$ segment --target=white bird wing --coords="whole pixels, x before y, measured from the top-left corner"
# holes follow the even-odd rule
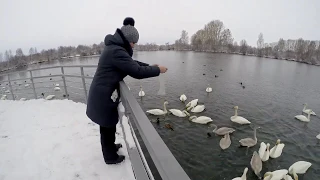
[[[312,163],[304,161],[299,161],[297,162],[296,162],[292,165],[289,167],[289,173],[292,174],[293,172],[293,171],[297,174],[302,174],[306,173],[306,172],[312,164]]]
[[[281,156],[283,149],[285,145],[286,144],[280,143],[282,144],[279,144],[275,146],[272,148],[271,147],[270,153],[270,157],[273,158],[279,158],[277,157]]]
[[[251,159],[250,163],[251,167],[256,175],[259,176],[260,176],[260,173],[262,169],[262,161],[257,152],[255,150],[254,153]]]
[[[266,151],[267,147],[265,143],[263,142],[261,142],[260,147],[258,153],[259,153],[259,157],[262,159]]]
[[[227,149],[229,146],[230,148],[231,142],[229,134],[226,134],[225,137],[223,137],[220,141],[219,146],[220,144],[221,149]]]
[[[251,146],[255,144],[255,140],[251,138],[245,138],[243,139],[242,139],[238,142],[240,142],[242,146]]]
[[[214,132],[219,135],[224,135],[228,133],[231,133],[235,131],[235,129],[227,127],[222,127],[218,129]]]
[[[191,111],[192,112],[201,112],[205,109],[205,105],[198,105],[194,107]]]
[[[147,110],[146,112],[151,114],[158,115],[162,114],[165,112],[163,110],[159,109],[150,109],[152,110]]]
[[[318,139],[320,139],[320,134],[319,134],[315,137]]]

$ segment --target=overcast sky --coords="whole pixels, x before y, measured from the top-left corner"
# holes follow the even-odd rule
[[[242,39],[246,39],[249,44],[256,46],[257,37],[261,31],[264,35],[265,42],[275,42],[281,37],[285,39],[294,39],[301,38],[312,40],[320,40],[320,0],[205,0],[124,0],[112,1],[108,0],[0,0],[0,53],[10,48],[14,53],[17,48],[22,48],[26,55],[30,47],[37,47],[38,51],[49,48],[55,48],[61,45],[73,45],[84,44],[89,45],[103,41],[106,34],[114,33],[117,28],[122,26],[123,19],[129,15],[137,21],[135,25],[140,34],[139,43],[153,42],[160,44],[167,42],[173,43],[175,39],[179,38],[181,32],[184,28],[190,36],[212,20],[221,20],[226,27],[230,29],[234,38],[238,42]]]

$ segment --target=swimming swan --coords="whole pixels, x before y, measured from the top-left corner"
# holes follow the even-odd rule
[[[281,142],[280,139],[278,139],[275,146],[272,148],[271,147],[270,153],[270,157],[273,158],[277,158],[281,156],[283,149],[285,145],[285,144],[279,142]]]
[[[146,111],[147,113],[155,115],[164,115],[168,113],[166,107],[166,106],[168,103],[166,100],[163,105],[164,110],[158,109],[153,109]]]
[[[235,115],[230,118],[232,122],[234,122],[240,124],[250,124],[251,122],[244,118],[240,116],[238,116],[237,111],[238,110],[238,106],[236,106],[234,107],[235,111]]]
[[[198,116],[192,116],[188,119],[191,121],[195,123],[204,124],[206,124],[213,121],[210,117],[204,116],[196,117]]]

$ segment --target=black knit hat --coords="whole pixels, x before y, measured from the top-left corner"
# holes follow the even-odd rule
[[[131,17],[126,17],[123,22],[123,24],[124,26],[129,25],[134,26],[135,22],[133,18]]]

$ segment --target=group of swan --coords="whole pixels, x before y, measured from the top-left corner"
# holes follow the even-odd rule
[[[307,114],[308,115],[307,117],[304,115],[296,115],[295,118],[303,122],[310,122],[310,115],[312,115],[316,116],[316,113],[311,110],[313,109],[306,109],[307,107],[307,103],[302,104],[304,105],[304,107],[302,111],[302,112]]]
[[[270,150],[270,145],[269,143],[265,144],[264,142],[261,142],[260,147],[258,152],[261,159],[264,162],[270,159],[269,158],[269,157],[273,158],[277,158],[281,156],[283,149],[285,145],[286,144],[281,143],[280,139],[279,138],[276,142],[275,146]]]
[[[59,84],[55,84],[55,86],[54,90],[56,91],[60,91],[61,90],[59,86]]]

